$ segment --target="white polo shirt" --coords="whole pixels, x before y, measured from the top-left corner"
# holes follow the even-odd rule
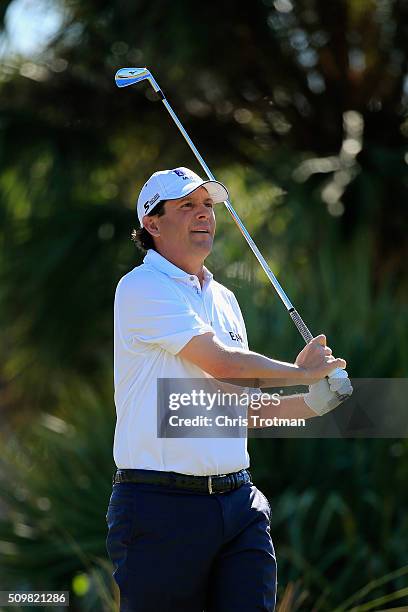
[[[133,269],[120,280],[116,289],[114,309],[114,369],[115,401],[117,418],[114,440],[114,459],[118,468],[134,468],[167,471],[199,475],[213,475],[233,472],[249,466],[246,437],[236,438],[157,438],[157,378],[201,378],[209,376],[199,368],[178,356],[179,351],[195,336],[212,331],[225,345],[249,349],[244,321],[237,300],[232,292],[214,280],[212,274],[204,267],[204,281],[202,289],[197,277],[181,270],[151,248],[144,259],[143,264]]]

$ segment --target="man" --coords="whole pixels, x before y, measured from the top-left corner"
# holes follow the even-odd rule
[[[117,420],[114,443],[114,456],[117,469],[107,515],[108,528],[107,548],[114,567],[114,577],[120,589],[122,612],[229,612],[274,611],[276,596],[276,559],[270,535],[270,506],[263,494],[252,484],[245,437],[229,438],[188,437],[160,439],[157,435],[157,379],[178,379],[252,379],[259,388],[275,380],[278,385],[311,384],[308,395],[283,398],[279,406],[274,403],[262,408],[266,414],[291,418],[309,418],[326,412],[340,402],[325,379],[334,369],[346,367],[344,359],[334,359],[323,334],[312,340],[300,353],[294,363],[286,363],[249,351],[243,317],[233,293],[215,281],[203,262],[211,251],[215,230],[214,205],[227,199],[227,188],[215,181],[204,181],[186,167],[154,173],[141,190],[137,206],[140,229],[134,232],[134,238],[147,252],[144,262],[123,277],[117,286],[114,315],[115,349],[114,367]],[[337,386],[342,393],[349,391],[347,379]]]

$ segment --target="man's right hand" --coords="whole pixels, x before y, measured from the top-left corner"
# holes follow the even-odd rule
[[[312,384],[326,377],[337,368],[344,369],[346,366],[346,361],[341,358],[333,358],[332,351],[326,344],[326,336],[321,334],[313,339],[301,350],[294,363],[302,370],[302,376],[308,384]]]

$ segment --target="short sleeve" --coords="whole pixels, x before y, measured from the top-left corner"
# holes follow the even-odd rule
[[[175,355],[195,336],[214,331],[211,327],[201,319],[179,292],[166,281],[160,282],[151,274],[133,278],[124,277],[119,283],[115,295],[115,326],[125,345],[131,349],[142,348],[147,345],[156,345]]]

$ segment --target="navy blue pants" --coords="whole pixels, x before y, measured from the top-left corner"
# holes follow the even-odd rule
[[[106,543],[108,553],[114,567],[113,576],[120,589],[120,612],[274,612],[276,598],[276,559],[270,535],[270,507],[266,497],[250,482],[231,492],[213,494],[195,493],[158,485],[134,483],[114,484],[106,517],[108,528]]]

